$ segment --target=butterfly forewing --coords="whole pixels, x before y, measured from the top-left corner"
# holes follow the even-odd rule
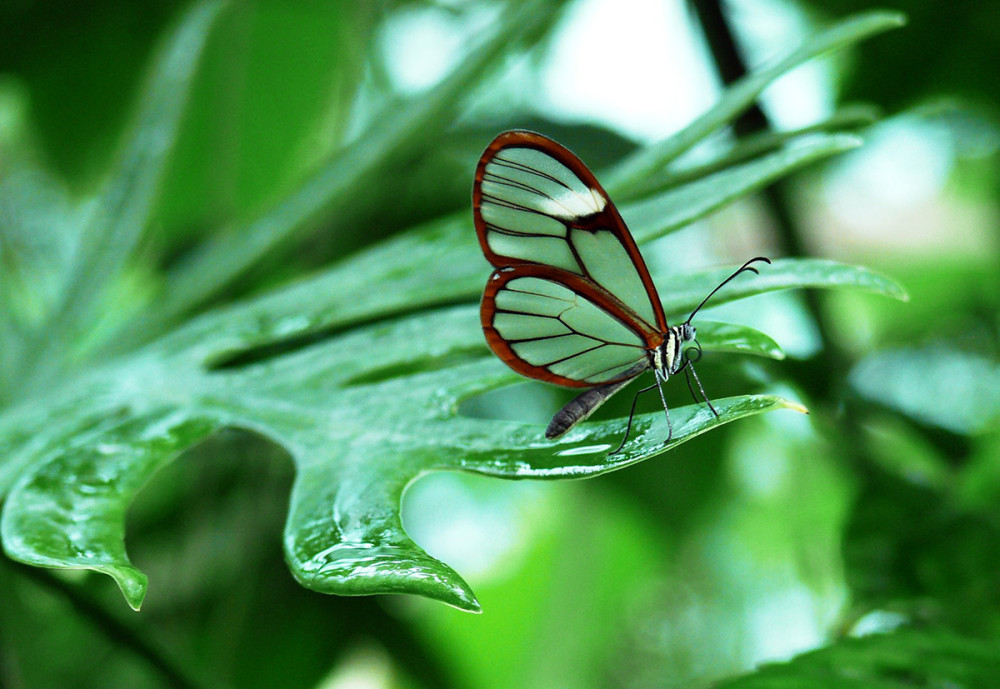
[[[560,145],[538,134],[522,131],[504,132],[492,142],[480,160],[473,192],[474,218],[481,246],[488,260],[497,267],[533,264],[544,265],[583,278],[595,289],[615,298],[618,311],[612,315],[638,331],[665,332],[666,324],[660,303],[642,258],[618,211],[596,179],[577,157]]]
[[[525,264],[496,271],[487,284],[481,310],[483,328],[490,346],[503,361],[523,375],[571,387],[588,387],[633,377],[639,371],[635,368],[646,361],[648,342],[657,334],[640,330],[612,315],[616,306],[579,276],[540,265]]]

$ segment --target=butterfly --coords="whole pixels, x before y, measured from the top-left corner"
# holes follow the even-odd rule
[[[487,281],[481,304],[481,322],[488,345],[501,360],[521,375],[566,387],[587,388],[554,415],[544,435],[554,440],[591,415],[600,405],[647,369],[654,371],[655,383],[636,394],[622,443],[612,454],[621,450],[627,439],[639,394],[657,388],[667,417],[669,443],[673,430],[661,383],[682,371],[693,374],[703,398],[717,417],[692,366],[702,354],[691,319],[713,294],[743,271],[758,273],[751,264],[769,259],[755,256],[716,287],[681,325],[669,326],[648,269],[618,210],[590,170],[570,150],[542,135],[521,129],[500,133],[487,147],[477,166],[473,189],[473,215],[479,242],[486,259],[496,268]]]

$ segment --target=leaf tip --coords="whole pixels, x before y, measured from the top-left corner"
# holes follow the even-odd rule
[[[323,593],[341,595],[412,594],[438,601],[467,612],[480,613],[482,608],[471,588],[451,567],[429,555],[404,536],[393,543],[333,542],[317,551],[315,543],[311,543],[308,552],[300,550],[293,538],[288,549],[292,555],[288,558],[294,578],[306,588]]]
[[[783,406],[788,409],[802,414],[809,415],[810,413],[808,409],[803,405],[801,403],[789,400],[784,400]]]
[[[483,609],[477,598],[472,594],[461,607],[457,605],[453,606],[462,611],[478,615],[483,613]]]
[[[130,566],[110,566],[97,569],[112,577],[118,585],[127,603],[134,611],[138,612],[144,600],[148,586],[148,578],[142,571]]]
[[[454,580],[436,590],[427,589],[420,591],[414,591],[414,593],[438,600],[459,610],[474,614],[481,614],[483,610],[480,603],[467,583],[456,574]]]
[[[887,30],[902,27],[908,24],[908,16],[903,12],[898,10],[882,9],[875,9],[857,15],[858,19],[867,23]]]
[[[900,284],[896,281],[882,275],[877,275],[883,281],[882,289],[877,291],[884,296],[887,296],[901,302],[906,303],[910,301],[910,296],[907,290]]]
[[[896,27],[902,27],[908,25],[908,16],[903,12],[890,10],[883,11],[886,23],[893,25]]]

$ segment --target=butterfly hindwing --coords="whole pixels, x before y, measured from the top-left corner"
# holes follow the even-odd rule
[[[633,322],[642,321],[649,330],[666,331],[666,323],[659,300],[645,264],[618,211],[594,176],[576,156],[557,143],[541,135],[524,131],[509,131],[498,136],[484,152],[477,169],[473,193],[474,217],[480,244],[488,260],[498,268],[523,264],[540,264],[583,278],[595,289],[614,296],[623,310],[621,317]]]
[[[622,320],[613,314],[621,311],[621,305],[577,275],[542,265],[523,264],[495,271],[487,284],[481,307],[482,324],[489,344],[495,353],[514,370],[526,376],[570,387],[590,387],[633,377],[646,367],[648,344],[659,336],[645,325]]]

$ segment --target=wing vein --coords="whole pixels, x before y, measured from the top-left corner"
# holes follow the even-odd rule
[[[565,238],[554,235],[542,233],[533,233],[505,228],[490,224],[487,224],[487,229],[507,236],[524,237],[564,239]]]
[[[600,343],[586,350],[582,350],[571,355],[542,364],[540,366],[547,368],[553,365],[561,363],[596,350],[607,345]],[[588,337],[590,336],[583,335],[583,337]]]
[[[496,313],[505,313],[517,315],[522,315],[541,318],[549,318],[557,320],[560,320],[559,315],[551,315],[532,312],[511,310],[507,309],[498,308],[494,309]]]
[[[590,378],[593,378],[607,372],[626,365],[627,364],[614,364],[616,365],[609,366],[604,369],[595,372],[591,374]],[[640,372],[634,375],[639,375]]]
[[[489,203],[513,210],[527,212],[557,220],[565,225],[565,221],[542,211],[522,205],[510,200],[500,198],[482,191],[482,198]]]
[[[528,192],[533,193],[538,196],[546,198],[554,204],[562,207],[565,211],[567,216],[575,218],[581,217],[563,203],[546,192],[528,184],[492,173],[484,173],[483,180],[492,182],[499,185],[506,186]]]
[[[567,189],[572,191],[571,187],[563,181],[553,176],[521,163],[502,158],[498,155],[492,159],[496,164],[504,167],[529,173],[554,182],[562,186]]]

